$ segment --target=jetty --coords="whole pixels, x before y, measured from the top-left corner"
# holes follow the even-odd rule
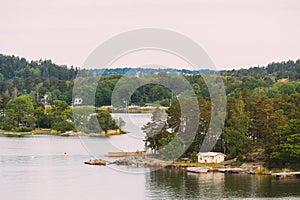
[[[125,157],[130,156],[141,155],[145,155],[150,154],[145,151],[138,151],[130,152],[126,152],[120,151],[122,152],[109,152],[104,156],[109,157]]]
[[[284,178],[293,178],[300,177],[300,172],[283,172],[279,173],[272,173],[272,175],[279,179]]]
[[[187,169],[185,169],[189,172],[198,173],[206,173],[210,170],[212,169],[208,167],[187,167]]]
[[[239,168],[222,168],[217,170],[219,171],[217,172],[226,173],[244,173],[247,171],[245,169]]]

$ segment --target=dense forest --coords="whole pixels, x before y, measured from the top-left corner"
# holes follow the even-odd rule
[[[300,64],[300,60],[268,64],[264,67],[253,67],[248,69],[228,70],[219,72],[224,83],[227,97],[227,108],[225,126],[219,139],[213,150],[225,153],[228,159],[237,157],[244,161],[264,161],[268,167],[285,168],[283,167],[300,168]],[[0,55],[0,107],[1,111],[0,124],[2,129],[20,131],[40,127],[46,127],[63,132],[74,129],[76,121],[73,117],[71,107],[74,97],[83,97],[83,105],[89,106],[91,102],[79,93],[74,96],[72,92],[76,76],[79,72],[78,68],[69,67],[56,65],[49,60],[32,61],[30,62],[23,58]],[[93,82],[97,84],[95,95],[95,106],[111,105],[111,97],[116,85],[119,84],[122,92],[133,93],[125,104],[143,105],[147,103],[152,103],[165,106],[170,106],[167,111],[167,122],[160,122],[160,114],[154,115],[153,120],[143,129],[147,134],[147,147],[153,150],[158,151],[164,147],[177,132],[182,119],[177,95],[166,86],[174,87],[184,97],[185,87],[182,83],[184,79],[188,81],[197,97],[201,116],[197,133],[192,144],[186,151],[183,156],[192,156],[199,150],[207,131],[211,115],[211,101],[209,91],[201,74],[187,71],[178,72],[184,76],[173,76],[167,71],[159,72],[153,75],[137,76],[136,72],[128,77],[128,70],[115,69],[116,71],[108,70],[99,78],[95,70],[85,70],[86,77],[79,77],[81,91],[91,90],[92,85],[83,83]],[[97,111],[96,118],[99,123],[104,120],[101,116],[110,117],[103,111]],[[142,85],[134,91],[126,90],[131,83],[138,83]],[[154,122],[160,124],[160,129],[154,134],[151,126]],[[112,127],[117,128],[116,122],[110,121]],[[208,70],[200,73],[215,73]],[[124,106],[121,101],[119,106]],[[161,86],[162,81],[165,86]]]
[[[115,74],[117,74],[129,76],[135,76],[142,77],[162,72],[168,73],[172,75],[176,75],[180,74],[185,75],[193,75],[203,73],[209,73],[213,71],[214,70],[205,69],[195,70],[183,69],[163,68],[154,68],[156,67],[150,68],[141,68],[137,67],[133,68],[126,67],[124,68],[117,68],[91,69],[87,70],[92,74],[96,75],[100,75],[105,76]]]
[[[0,81],[1,103],[0,107],[3,109],[8,100],[18,96],[27,94],[33,96],[39,100],[47,94],[50,102],[54,100],[63,100],[70,104],[72,100],[72,94],[73,80],[76,76],[78,69],[73,67],[69,68],[65,66],[59,66],[51,62],[51,60],[44,60],[34,61],[28,62],[26,59],[13,56],[5,56],[0,53]]]

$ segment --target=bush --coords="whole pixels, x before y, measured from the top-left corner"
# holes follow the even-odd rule
[[[198,153],[195,151],[193,151],[190,155],[190,160],[193,162],[197,162],[198,160]]]
[[[31,127],[21,126],[19,128],[18,126],[15,130],[15,131],[20,132],[28,132],[32,131],[32,128]]]

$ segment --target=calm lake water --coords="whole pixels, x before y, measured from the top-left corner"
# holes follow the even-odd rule
[[[196,174],[164,169],[153,171],[147,169],[122,166],[92,166],[84,165],[83,162],[95,158],[103,157],[106,152],[112,150],[134,150],[143,148],[143,134],[138,131],[140,125],[150,120],[148,115],[131,115],[131,120],[135,126],[128,122],[127,126],[131,126],[130,133],[126,135],[110,137],[66,137],[50,136],[0,137],[0,199],[24,200],[63,199],[69,200],[96,199],[196,199],[249,198],[254,199],[271,198],[300,199],[300,179],[277,180],[267,176],[234,175],[217,173]],[[67,151],[67,157],[63,153]]]

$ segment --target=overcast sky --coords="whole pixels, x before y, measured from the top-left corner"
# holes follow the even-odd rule
[[[0,53],[22,56],[28,59],[50,59],[59,64],[81,66],[89,54],[100,44],[111,37],[122,32],[144,27],[163,28],[184,34],[198,43],[208,54],[219,69],[245,68],[250,66],[265,65],[269,62],[300,58],[300,0],[294,0],[169,0],[109,0],[105,1],[95,0],[0,0],[1,9],[0,16]]]

